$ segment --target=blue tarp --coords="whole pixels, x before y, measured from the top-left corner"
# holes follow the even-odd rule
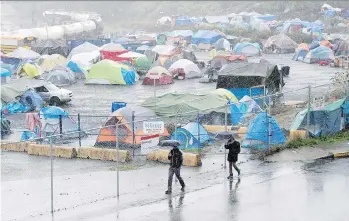
[[[7,114],[24,113],[28,111],[29,109],[30,108],[25,106],[19,102],[14,102],[16,103],[9,103],[3,106],[2,107],[2,111],[1,109],[2,113],[8,112],[5,114]]]
[[[238,100],[242,99],[245,95],[252,97],[264,96],[264,89],[262,88],[251,88],[253,89],[247,88],[230,88],[226,90],[228,90],[234,94]],[[263,99],[254,99],[257,103],[258,105],[263,106]]]
[[[68,68],[75,73],[84,73],[78,65],[73,61],[69,61],[67,65]]]
[[[292,59],[293,60],[297,61],[299,60],[303,61],[306,56],[308,52],[308,51],[304,49],[300,49],[296,51]]]
[[[39,138],[34,132],[30,131],[23,131],[21,136],[21,140],[19,141],[25,141]]]
[[[230,104],[231,116],[231,120],[233,125],[238,125],[243,117],[247,110],[247,105],[244,103],[232,103]]]
[[[319,41],[315,41],[315,39],[309,46],[309,50],[315,49],[316,48],[320,46],[320,42]]]
[[[6,77],[11,76],[11,72],[9,70],[2,67],[1,68],[1,77]]]
[[[260,141],[264,143],[266,145],[262,145],[258,146],[261,148],[265,148],[267,143],[268,143],[268,139],[269,133],[271,134],[270,141],[270,145],[276,145],[283,144],[287,141],[280,127],[276,121],[272,116],[267,115],[267,113],[263,112],[264,113],[259,113],[256,117],[250,124],[247,131],[245,138],[245,140]],[[269,123],[270,125],[270,132],[269,129]]]
[[[309,52],[304,60],[304,62],[310,63],[314,63],[320,61],[329,61],[334,60],[334,55],[333,51],[329,48],[325,46],[320,45],[320,46],[314,49],[309,51]]]
[[[41,111],[46,119],[56,119],[60,118],[61,115],[62,117],[63,118],[68,118],[69,116],[69,114],[62,109],[62,108],[54,106],[48,106],[50,107],[41,108]]]
[[[20,102],[25,106],[29,106],[31,105],[27,102],[27,98],[30,98],[32,101],[33,107],[36,108],[41,108],[43,104],[43,100],[40,95],[32,90],[27,90],[22,96]]]
[[[11,66],[4,66],[7,64],[12,65],[12,69],[11,71],[12,73],[16,72],[21,63],[21,60],[17,58],[12,58],[1,56],[2,67],[3,67],[7,69],[9,68],[6,68]]]
[[[192,36],[192,44],[197,44],[197,45],[201,43],[208,44],[212,44],[216,42],[221,38],[224,37],[218,33],[214,31],[208,30],[200,30]]]
[[[135,84],[136,76],[135,71],[131,70],[128,70],[121,68],[121,73],[123,77],[123,78],[127,85],[131,85]]]
[[[181,16],[179,18],[178,16],[175,20],[175,24],[176,26],[185,25],[189,25],[193,24],[193,22],[189,17]]]
[[[176,136],[174,131],[171,135],[171,139],[173,140],[175,139],[181,142],[181,146],[178,147],[182,149],[193,148],[200,148],[202,147],[204,143],[209,142],[210,138],[206,130],[202,125],[195,122],[190,122],[185,126],[181,128],[177,128]]]

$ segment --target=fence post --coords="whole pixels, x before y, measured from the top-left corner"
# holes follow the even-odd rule
[[[50,174],[51,178],[50,182],[51,186],[51,212],[53,215],[53,147],[52,136],[50,136],[50,168],[51,172]]]
[[[62,136],[63,132],[62,117],[62,115],[59,115],[59,124],[60,134],[60,138],[63,138],[63,134]]]
[[[227,126],[228,122],[227,124],[228,112],[228,104],[226,104],[225,109],[225,123],[224,121],[225,125],[225,132],[229,131],[228,130]],[[224,146],[224,168],[226,168],[226,159],[227,159],[226,155],[227,155],[226,149]]]
[[[133,148],[132,147],[133,151],[133,156],[134,158],[135,146],[135,134],[134,125],[135,115],[135,111],[132,111],[132,134]]]
[[[119,148],[118,133],[118,123],[116,123],[115,128],[115,138],[116,140],[115,145],[117,153],[117,160],[116,158],[117,163],[116,161],[117,167],[117,195],[119,198]]]
[[[78,113],[78,124],[79,138],[79,147],[81,147],[81,126],[80,113]]]
[[[311,85],[309,85],[308,88],[308,102],[307,107],[308,105],[307,110],[307,124],[306,128],[307,132],[307,137],[311,136],[310,135],[310,120],[311,104]]]

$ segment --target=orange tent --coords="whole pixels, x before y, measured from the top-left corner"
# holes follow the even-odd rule
[[[111,147],[115,147],[116,141],[116,134],[115,132],[117,123],[118,125],[118,140],[120,146],[132,146],[133,144],[137,145],[141,145],[141,138],[145,136],[149,136],[149,134],[145,134],[143,130],[143,121],[156,121],[155,118],[156,116],[154,112],[149,109],[142,107],[128,104],[127,106],[119,109],[113,112],[112,116],[107,120],[103,128],[101,129],[96,141],[95,146]],[[163,134],[160,134],[160,136],[170,136],[166,128]],[[134,131],[134,137],[133,134],[133,129]]]
[[[298,49],[303,49],[309,51],[309,46],[305,43],[301,43],[298,47]]]
[[[325,46],[329,48],[332,48],[332,44],[327,40],[322,40],[321,42],[320,40],[320,45]]]

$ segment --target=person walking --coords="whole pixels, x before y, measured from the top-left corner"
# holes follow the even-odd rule
[[[179,150],[177,146],[174,146],[172,150],[170,152],[168,156],[168,158],[170,161],[170,165],[168,179],[168,190],[164,193],[169,194],[172,192],[172,185],[173,175],[175,174],[180,183],[182,187],[181,190],[184,191],[185,185],[185,184],[181,176],[180,175],[180,170],[183,163],[183,153]]]
[[[239,154],[241,150],[240,143],[233,138],[233,136],[231,136],[225,145],[225,148],[229,150],[227,160],[229,163],[229,176],[226,178],[230,179],[233,178],[232,166],[237,172],[239,177],[241,172],[240,170],[237,166],[236,163],[238,160],[238,154]]]

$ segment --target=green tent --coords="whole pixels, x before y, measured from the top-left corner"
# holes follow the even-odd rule
[[[152,62],[146,57],[141,57],[137,59],[136,58],[135,64],[136,65],[134,65],[137,70],[141,70],[148,71],[152,65]]]
[[[148,108],[154,111],[157,115],[161,116],[181,114],[182,113],[186,113],[184,117],[191,118],[197,115],[197,111],[201,114],[207,114],[213,112],[225,113],[225,106],[228,102],[228,100],[216,94],[211,93],[203,95],[187,94],[169,93],[164,95],[163,95],[156,98],[156,104],[153,97],[149,98],[143,102],[141,106]],[[187,114],[189,112],[191,114]]]
[[[86,84],[121,84],[119,85],[131,84],[131,83],[127,81],[127,80],[129,76],[132,82],[132,79],[134,80],[134,71],[130,70],[130,69],[127,65],[121,64],[111,60],[106,59],[99,62],[91,66],[91,67],[86,79]]]

